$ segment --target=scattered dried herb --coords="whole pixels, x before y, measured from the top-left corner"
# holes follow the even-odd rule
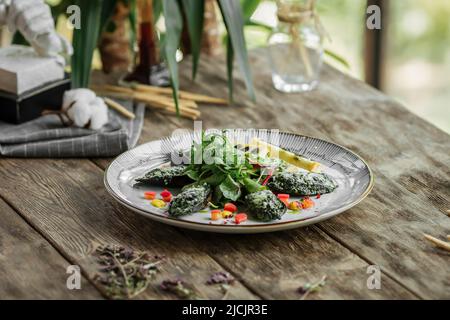
[[[188,286],[186,282],[185,283],[182,279],[176,278],[174,279],[167,279],[162,282],[160,286],[162,290],[170,292],[176,295],[178,298],[183,299],[194,300],[199,299],[199,298],[194,290]]]
[[[164,261],[163,257],[151,255],[147,252],[143,252],[115,245],[99,246],[95,252],[97,258],[100,265],[99,274],[96,275],[95,279],[106,288],[106,294],[113,299],[133,298],[140,294],[146,290],[151,280],[159,270],[159,265]]]
[[[224,294],[222,298],[222,301],[226,299],[229,293],[230,287],[235,281],[235,279],[232,275],[227,272],[217,272],[213,274],[212,274],[208,280],[207,279],[207,284],[209,285],[213,285],[220,284],[220,289],[223,293]]]
[[[327,277],[325,274],[320,280],[314,283],[308,283],[298,288],[297,291],[301,295],[300,299],[303,300],[311,293],[319,291],[326,283],[326,279]]]
[[[212,274],[208,280],[207,279],[207,283],[208,285],[217,284],[230,284],[234,283],[235,279],[232,275],[227,272],[217,272],[213,274]]]

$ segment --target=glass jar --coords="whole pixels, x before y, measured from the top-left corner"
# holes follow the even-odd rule
[[[268,40],[268,48],[269,58],[272,70],[272,78],[274,86],[277,90],[284,92],[303,92],[312,90],[317,86],[323,59],[323,39],[314,8],[314,1],[286,0],[277,1],[278,9],[277,13],[278,19],[278,25],[272,32]]]

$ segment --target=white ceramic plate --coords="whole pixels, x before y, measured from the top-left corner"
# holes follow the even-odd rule
[[[373,187],[373,174],[364,160],[354,153],[343,147],[320,139],[288,133],[273,132],[265,130],[242,130],[230,129],[227,133],[228,137],[244,143],[255,137],[268,142],[279,141],[280,147],[313,160],[321,163],[321,170],[331,176],[338,183],[338,187],[333,193],[322,195],[319,199],[313,198],[315,205],[313,209],[303,210],[298,213],[286,213],[281,220],[276,220],[269,222],[262,222],[250,219],[238,225],[230,221],[225,224],[224,220],[216,221],[211,221],[209,213],[199,212],[180,218],[169,217],[165,211],[154,207],[143,197],[144,191],[152,191],[161,192],[163,188],[151,186],[135,186],[134,180],[150,170],[160,166],[170,161],[172,153],[181,150],[187,150],[192,143],[193,139],[199,139],[199,133],[191,133],[149,142],[126,152],[116,158],[106,170],[104,182],[109,193],[119,202],[134,211],[156,221],[180,227],[202,231],[226,233],[253,233],[270,232],[301,227],[322,221],[343,212],[356,205],[366,197]],[[178,190],[168,188],[176,194]]]

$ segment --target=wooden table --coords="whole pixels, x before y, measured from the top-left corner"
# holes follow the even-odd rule
[[[257,51],[251,54],[257,97],[256,104],[248,100],[242,80],[235,78],[235,105],[227,107],[202,106],[204,128],[276,128],[326,139],[350,148],[366,159],[374,171],[375,187],[366,200],[347,212],[320,224],[292,231],[254,235],[226,235],[202,233],[179,229],[153,222],[122,207],[108,195],[103,185],[103,172],[111,159],[0,159],[0,298],[103,298],[98,286],[93,279],[96,273],[95,260],[90,253],[93,246],[100,244],[118,244],[166,256],[167,260],[162,272],[141,298],[174,298],[157,287],[163,279],[179,276],[194,286],[206,298],[222,298],[222,292],[204,283],[212,272],[226,270],[240,280],[231,288],[229,299],[298,299],[297,287],[309,281],[315,281],[325,274],[329,277],[326,286],[309,299],[417,299],[450,298],[449,253],[435,247],[423,239],[424,232],[444,239],[450,232],[450,219],[446,213],[450,206],[450,136],[411,113],[392,99],[357,80],[352,79],[329,67],[324,67],[321,84],[315,92],[304,94],[282,94],[272,88],[269,69],[264,56]],[[188,60],[181,64],[182,87],[189,90],[223,97],[227,96],[225,62],[203,57],[195,84],[190,81],[191,64]],[[193,129],[192,122],[147,111],[140,144],[169,134],[177,127]],[[66,266],[75,264],[83,268],[82,289],[70,291],[66,287]],[[367,269],[370,264],[381,267],[381,290],[367,288]]]

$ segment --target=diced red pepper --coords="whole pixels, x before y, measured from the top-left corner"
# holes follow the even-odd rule
[[[287,206],[289,206],[289,194],[278,194],[277,196],[279,200],[280,200]]]
[[[237,211],[237,209],[236,205],[235,205],[232,203],[226,203],[224,206],[224,210],[227,211],[231,212],[233,213]]]
[[[320,199],[321,195],[322,194],[317,194],[316,199]]]
[[[274,170],[271,170],[265,179],[262,184],[264,186],[268,183],[269,179],[273,176]]]
[[[310,198],[307,198],[303,199],[301,203],[302,205],[302,209],[308,209],[313,207],[314,206],[314,202]]]
[[[166,189],[164,189],[160,194],[162,198],[167,197],[172,195],[171,192]]]
[[[154,200],[156,196],[156,192],[150,191],[146,192],[144,192],[144,198],[148,200]]]
[[[172,195],[171,194],[162,198],[164,202],[168,202],[167,203],[172,201]]]
[[[238,224],[247,220],[247,215],[244,213],[240,213],[235,216],[235,223]]]

